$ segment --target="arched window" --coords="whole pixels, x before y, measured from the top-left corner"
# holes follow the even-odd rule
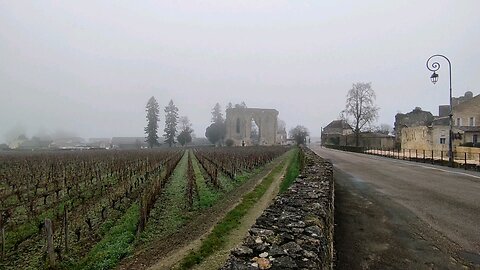
[[[236,123],[236,131],[239,135],[240,131],[240,120],[241,119],[237,118]]]

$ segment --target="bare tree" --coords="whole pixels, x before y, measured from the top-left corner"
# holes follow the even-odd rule
[[[177,141],[183,146],[191,142],[192,140],[192,134],[193,132],[192,125],[189,120],[187,116],[182,116],[184,117],[180,117],[179,124],[180,122],[180,127],[181,129],[179,134],[177,137]]]
[[[297,125],[297,126],[291,129],[289,133],[290,137],[290,138],[294,139],[297,144],[298,145],[307,143],[306,142],[306,137],[309,136],[309,132],[307,128],[303,126],[299,125]]]
[[[235,108],[247,108],[247,106],[245,102],[243,101],[239,104],[235,104]]]
[[[375,130],[378,134],[379,133],[387,135],[394,131],[393,130],[392,126],[388,124],[380,124],[380,126],[375,128]]]
[[[376,120],[378,116],[378,112],[379,108],[375,106],[374,101],[376,97],[375,93],[371,86],[371,83],[364,83],[360,82],[352,85],[352,89],[349,90],[347,95],[346,106],[341,114],[345,120],[349,120],[349,115],[353,118],[351,121],[351,125],[354,126],[355,142],[356,146],[360,145],[359,144],[359,140],[360,132],[366,127],[371,124]]]
[[[189,118],[187,116],[183,116],[179,118],[180,129],[183,130],[191,129],[192,125],[190,122]]]

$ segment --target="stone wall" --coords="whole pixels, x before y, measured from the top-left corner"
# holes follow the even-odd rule
[[[423,126],[430,126],[434,120],[434,116],[430,112],[421,110],[423,109],[418,107],[410,112],[405,114],[399,113],[395,115],[395,122],[394,124],[395,136],[398,144],[402,143],[402,130],[405,128]],[[403,149],[403,144],[402,147]]]
[[[401,149],[409,150],[424,150],[429,151],[433,150],[438,152],[443,151],[445,152],[448,151],[448,140],[449,126],[420,126],[418,127],[411,127],[402,129]],[[456,149],[463,141],[463,136],[461,137],[455,134],[463,133],[463,131],[453,126],[453,145]]]
[[[278,196],[272,205],[265,210],[250,230],[242,245],[232,250],[230,257],[222,270],[245,269],[332,269],[334,253],[333,243],[334,217],[334,191],[333,168],[330,162],[324,160],[308,149],[304,149],[305,153],[305,167],[292,186],[284,193]]]

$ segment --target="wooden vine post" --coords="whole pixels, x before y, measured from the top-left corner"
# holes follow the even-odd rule
[[[3,260],[5,256],[5,226],[3,220],[3,214],[0,213],[0,223],[1,233],[2,247],[2,251],[1,255],[2,259]]]
[[[68,253],[68,223],[67,208],[65,204],[64,209],[64,218],[63,222],[64,230],[64,236],[65,252]]]
[[[55,265],[55,255],[54,251],[53,234],[53,228],[52,221],[49,219],[45,219],[45,226],[47,241],[47,251],[48,263],[50,267],[56,266]]]

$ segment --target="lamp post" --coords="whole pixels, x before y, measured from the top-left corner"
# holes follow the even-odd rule
[[[452,95],[452,91],[451,68],[451,63],[449,59],[443,55],[437,54],[432,56],[427,60],[426,65],[427,69],[434,73],[429,77],[434,85],[438,80],[439,75],[435,72],[440,69],[440,64],[436,61],[430,64],[430,60],[433,58],[441,58],[445,59],[448,63],[449,69],[449,101],[450,105],[449,116],[449,143],[448,147],[449,165],[451,167],[453,167],[453,133],[452,129],[453,125],[453,116]]]

